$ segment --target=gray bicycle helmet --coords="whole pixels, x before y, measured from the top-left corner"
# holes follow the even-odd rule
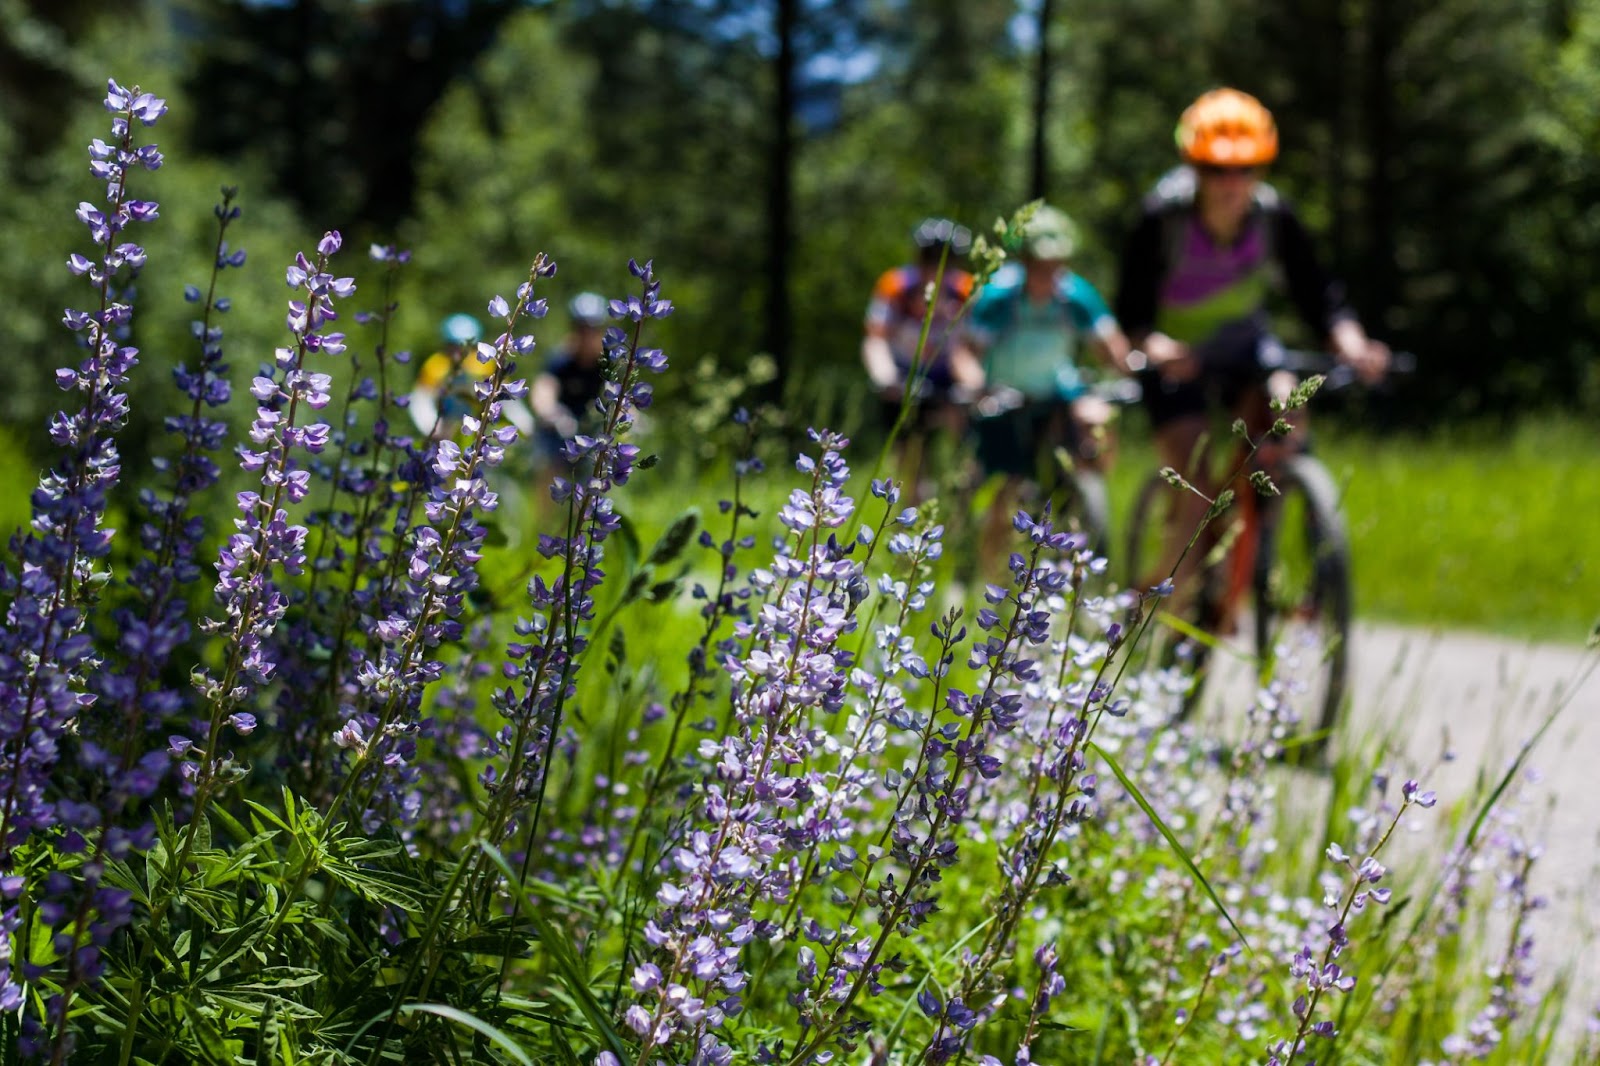
[[[608,304],[604,297],[594,292],[580,292],[569,301],[568,308],[569,318],[574,326],[586,326],[592,328],[598,328],[604,324],[608,315]]]
[[[971,234],[968,229],[947,218],[929,217],[920,222],[913,232],[913,240],[924,256],[937,257],[947,245],[951,256],[958,257],[963,256],[970,250]]]

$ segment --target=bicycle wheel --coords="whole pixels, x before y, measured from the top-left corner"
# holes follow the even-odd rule
[[[1335,483],[1325,467],[1311,455],[1292,455],[1276,479],[1281,494],[1265,512],[1254,580],[1256,646],[1263,663],[1294,690],[1306,725],[1318,738],[1304,744],[1306,754],[1320,759],[1343,703],[1347,685],[1351,612],[1350,570],[1347,543]]]
[[[1103,475],[1093,470],[1083,469],[1064,474],[1064,483],[1060,491],[1066,495],[1060,512],[1083,533],[1087,536],[1090,548],[1098,555],[1104,555],[1110,551],[1110,506],[1108,489]]]
[[[1182,490],[1168,483],[1159,473],[1153,473],[1140,488],[1129,519],[1122,572],[1126,587],[1142,593],[1168,576],[1165,572],[1157,573],[1166,555],[1169,538],[1193,532],[1178,529],[1175,514]],[[1162,626],[1153,641],[1151,654],[1160,666],[1186,665],[1191,676],[1177,715],[1180,720],[1190,717],[1203,695],[1212,647],[1207,641],[1194,638],[1170,626]],[[1202,580],[1199,593],[1192,598],[1181,620],[1197,632],[1209,635],[1216,616],[1208,580]],[[1149,609],[1162,610],[1162,601],[1155,601]]]

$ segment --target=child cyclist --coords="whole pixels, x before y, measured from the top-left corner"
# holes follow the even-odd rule
[[[1091,394],[1078,364],[1085,348],[1119,373],[1128,373],[1129,343],[1095,287],[1069,268],[1078,241],[1075,223],[1060,209],[1041,204],[1022,227],[1016,249],[1020,263],[1004,266],[984,288],[971,312],[967,333],[982,352],[985,384],[991,392],[1012,390],[1015,404],[997,416],[979,419],[974,425],[979,463],[985,475],[1004,477],[983,538],[985,559],[1003,538],[1021,488],[1030,483],[1050,495],[1061,481],[1056,449],[1064,448],[1074,462],[1102,470],[1107,458],[1106,438],[1109,406]]]

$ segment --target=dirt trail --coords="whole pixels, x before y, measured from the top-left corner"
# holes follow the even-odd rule
[[[1550,900],[1534,927],[1541,979],[1570,965],[1575,978],[1562,1025],[1569,1038],[1576,1037],[1600,998],[1600,718],[1600,653],[1581,648],[1361,623],[1353,637],[1350,720],[1344,725],[1355,737],[1389,736],[1398,756],[1388,764],[1396,774],[1432,767],[1424,784],[1448,800],[1471,794],[1481,774],[1496,781],[1557,705],[1565,706],[1526,762],[1538,776],[1529,789],[1523,824],[1545,848],[1534,873],[1535,888]],[[1250,698],[1250,672],[1241,662],[1224,657],[1202,713],[1208,720]],[[1450,764],[1435,767],[1447,740],[1456,757]],[[1447,831],[1441,819],[1434,843],[1443,847]]]

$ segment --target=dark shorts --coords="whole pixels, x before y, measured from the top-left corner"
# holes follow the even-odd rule
[[[1049,480],[1054,464],[1052,449],[1069,441],[1071,422],[1069,406],[1062,401],[1031,401],[1012,411],[974,421],[972,428],[978,462],[986,475],[1000,474]]]
[[[1265,377],[1260,374],[1215,375],[1189,382],[1179,383],[1164,382],[1154,371],[1144,371],[1139,376],[1143,403],[1154,429],[1185,417],[1206,417],[1214,408],[1232,412],[1242,399],[1262,386]]]

